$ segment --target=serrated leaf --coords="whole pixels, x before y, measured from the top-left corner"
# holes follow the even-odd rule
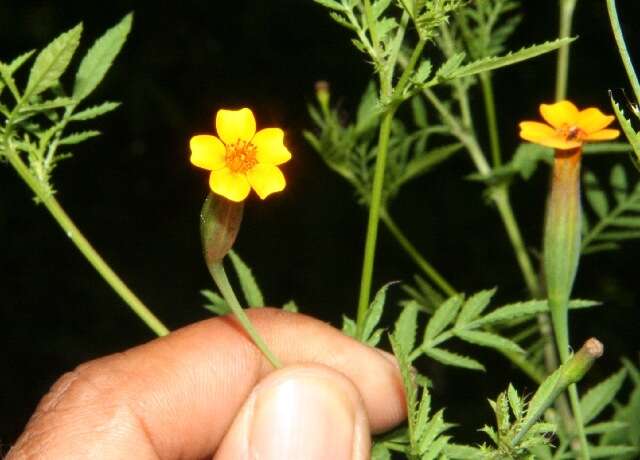
[[[24,53],[16,58],[12,60],[13,61],[7,65],[9,74],[13,75],[35,52],[35,50],[31,50]]]
[[[416,420],[416,385],[414,379],[414,373],[408,355],[398,343],[393,334],[389,334],[389,340],[395,357],[398,363],[405,392],[405,397],[407,405],[407,415],[409,426],[409,431],[413,432],[414,421]]]
[[[534,316],[540,313],[549,311],[547,300],[529,300],[531,301],[519,302],[507,305],[498,308],[480,318],[469,323],[469,328],[476,328],[480,326],[498,323],[505,321],[517,319],[521,319]],[[592,300],[574,299],[569,302],[569,309],[577,309],[588,308],[599,305],[601,303]]]
[[[417,413],[415,418],[415,422],[413,428],[413,432],[410,436],[412,441],[420,441],[424,434],[429,420],[429,416],[431,409],[431,399],[430,394],[427,388],[423,386],[421,399],[417,409]]]
[[[518,394],[514,386],[510,383],[507,390],[507,395],[510,407],[517,421],[519,421],[524,415],[524,406],[522,398]]]
[[[38,54],[30,72],[25,92],[23,96],[26,101],[48,89],[55,84],[62,75],[68,66],[78,46],[82,31],[82,24],[79,24],[68,31],[61,34],[48,45]]]
[[[230,250],[228,254],[238,278],[239,282],[247,304],[251,307],[261,307],[265,306],[263,295],[253,275],[251,270],[244,262],[235,251]]]
[[[377,0],[372,3],[371,8],[372,14],[374,19],[376,19],[388,8],[391,3],[391,0]]]
[[[453,322],[463,302],[463,297],[460,295],[456,295],[451,297],[441,304],[429,321],[425,330],[423,343],[427,344],[446,328],[446,326]]]
[[[523,48],[518,51],[509,53],[503,56],[494,56],[478,60],[457,68],[453,71],[443,77],[451,79],[471,76],[479,73],[497,69],[503,67],[521,62],[555,50],[575,40],[575,38],[561,38],[556,40]]]
[[[380,112],[378,108],[379,106],[377,95],[377,89],[375,84],[372,80],[367,86],[360,100],[357,111],[356,120],[356,130],[358,133],[362,133],[376,127]]]
[[[81,111],[74,113],[70,118],[70,120],[77,121],[83,121],[95,118],[102,115],[114,110],[120,106],[120,102],[112,102],[108,101],[101,104],[89,107]]]
[[[341,330],[344,334],[350,337],[356,337],[357,326],[356,325],[355,321],[345,315],[342,316],[343,324]]]
[[[65,97],[57,97],[57,98],[46,101],[30,104],[25,105],[20,108],[20,113],[40,112],[68,106],[74,104],[75,101],[73,99]]]
[[[439,348],[425,348],[424,353],[429,357],[446,365],[464,368],[474,370],[484,371],[485,369],[481,363],[467,356],[461,355]]]
[[[430,60],[425,60],[420,63],[412,78],[415,83],[418,84],[424,83],[431,74],[432,70],[432,64]]]
[[[376,294],[373,301],[371,303],[367,312],[362,331],[362,335],[360,339],[366,342],[372,335],[379,322],[382,315],[386,298],[386,294],[389,287],[396,282],[392,282],[384,285]]]
[[[392,460],[391,454],[389,450],[382,444],[376,443],[372,448],[370,456],[370,460]]]
[[[77,144],[84,141],[102,134],[98,131],[94,130],[90,130],[88,131],[84,131],[71,134],[63,138],[59,141],[59,145],[70,145]]]
[[[640,216],[620,216],[622,217],[617,217],[613,220],[611,224],[612,226],[628,228],[640,228]]]
[[[290,312],[297,313],[299,312],[299,308],[298,306],[294,300],[290,300],[282,306],[282,310]]]
[[[589,390],[581,399],[580,403],[582,411],[584,423],[587,424],[599,415],[604,408],[611,403],[620,389],[627,375],[626,370],[624,368]]]
[[[420,308],[416,301],[410,301],[404,307],[395,324],[394,333],[399,346],[401,346],[407,354],[412,352],[415,345],[417,322],[417,315]]]
[[[346,28],[353,31],[357,31],[354,25],[349,22],[343,15],[333,11],[328,14],[334,21]],[[361,51],[366,52],[363,44],[358,41],[361,45],[356,45]],[[351,42],[355,44],[354,40]]]
[[[628,423],[619,421],[609,421],[607,422],[597,423],[585,427],[585,434],[589,435],[598,434],[610,433],[625,430],[629,427]]]
[[[506,351],[518,353],[524,353],[524,350],[516,343],[510,340],[495,334],[481,331],[466,330],[454,330],[456,336],[463,340],[473,344],[485,347],[493,348],[499,351]]]
[[[130,31],[132,22],[133,15],[129,13],[117,24],[100,37],[89,50],[80,63],[75,79],[73,91],[73,98],[80,101],[89,95],[97,86],[102,80],[123,46]]]
[[[624,168],[620,163],[616,163],[613,167],[611,171],[610,178],[610,184],[613,190],[614,196],[617,202],[617,203],[621,203],[627,198],[628,182],[627,177]]]
[[[441,453],[447,445],[450,438],[449,436],[442,436],[438,438],[431,444],[426,452],[421,455],[421,460],[433,460],[439,457]]]
[[[496,288],[489,290],[484,290],[477,293],[470,297],[464,304],[456,321],[456,327],[466,323],[477,318],[484,310],[488,306],[491,299],[496,292]]]
[[[335,10],[336,11],[343,12],[345,9],[340,3],[334,0],[313,0],[314,2],[319,4],[329,9]]]
[[[423,455],[430,449],[437,446],[434,445],[438,437],[443,432],[447,429],[447,425],[443,419],[443,409],[438,411],[424,427],[418,441],[418,454]]]
[[[625,116],[624,112],[620,107],[618,103],[614,100],[612,95],[610,91],[610,97],[612,105],[614,112],[623,131],[634,151],[636,156],[636,165],[640,160],[640,132],[636,132],[629,119]]]
[[[465,445],[449,444],[445,447],[444,451],[447,458],[453,460],[479,460],[485,457],[484,456],[481,450],[475,447]]]
[[[587,200],[592,208],[598,216],[601,219],[605,217],[609,211],[609,207],[607,198],[596,176],[588,170],[584,176],[583,183],[585,187]]]
[[[462,52],[453,55],[446,60],[439,68],[436,74],[437,77],[441,79],[452,79],[454,72],[460,68],[462,62],[466,56],[466,53]]]
[[[639,451],[636,447],[621,445],[612,445],[610,446],[590,446],[589,450],[590,458],[594,459],[601,458],[605,458],[610,459],[619,456],[636,453]],[[576,456],[570,452],[562,455],[560,459],[572,459]]]

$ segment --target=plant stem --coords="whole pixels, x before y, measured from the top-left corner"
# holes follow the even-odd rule
[[[44,189],[40,182],[33,176],[27,167],[5,139],[6,157],[19,175],[31,189],[44,205],[69,238],[95,269],[133,311],[153,332],[159,336],[167,335],[170,331],[160,321],[123,282],[98,253],[80,231],[55,198],[49,191]]]
[[[282,364],[278,358],[271,352],[262,338],[258,333],[250,321],[244,310],[241,306],[231,286],[223,266],[222,261],[211,264],[207,264],[212,277],[219,289],[223,297],[239,322],[255,344],[274,367],[275,368],[281,368]]]
[[[419,252],[407,238],[387,212],[386,209],[382,208],[380,218],[405,251],[422,271],[426,274],[429,279],[445,293],[449,296],[455,295],[456,291],[447,281]]]
[[[568,80],[570,49],[569,44],[565,43],[559,48],[557,56],[556,80],[555,97],[557,101],[562,100],[566,98]],[[571,33],[573,17],[577,0],[559,0],[560,19],[559,30],[559,38],[569,37]]]
[[[615,0],[607,0],[607,7],[612,29],[618,49],[628,77],[631,83],[637,103],[640,102],[640,83],[637,75],[635,71],[626,46],[620,25],[616,7]]]
[[[372,281],[378,226],[380,216],[381,204],[387,153],[393,118],[395,109],[389,108],[385,113],[381,122],[373,183],[371,197],[364,253],[357,314],[357,336],[359,337],[363,329],[369,302]]]
[[[483,96],[489,136],[493,166],[495,168],[501,165],[501,151],[497,121],[494,94],[491,73],[489,72],[480,73],[479,79],[480,78]]]

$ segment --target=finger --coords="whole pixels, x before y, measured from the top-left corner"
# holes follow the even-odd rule
[[[273,372],[254,388],[223,440],[215,456],[215,460],[246,460],[258,458],[262,460],[305,459],[359,460],[368,458],[370,447],[370,438],[367,416],[363,401],[355,385],[342,374],[328,367],[319,365],[297,365]]]
[[[9,459],[35,457],[45,451],[48,458],[113,458],[135,450],[137,458],[202,458],[211,456],[255,384],[273,370],[233,319],[225,317],[201,322],[120,354],[113,355],[87,363],[61,378],[41,402],[23,434],[8,455]],[[352,381],[362,396],[372,431],[376,432],[389,429],[405,417],[404,398],[397,366],[382,353],[345,336],[332,327],[306,316],[273,309],[255,309],[248,312],[255,326],[274,352],[285,364],[318,363],[334,368]]]

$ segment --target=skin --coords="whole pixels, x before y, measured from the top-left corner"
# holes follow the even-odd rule
[[[266,308],[249,310],[252,322],[274,352],[286,366],[275,372],[232,318],[225,317],[199,322],[135,348],[86,363],[61,377],[41,401],[23,433],[8,454],[6,460],[29,459],[182,459],[305,458],[368,459],[371,433],[383,432],[400,423],[406,416],[404,397],[398,368],[392,356],[348,338],[330,326],[307,316]]]

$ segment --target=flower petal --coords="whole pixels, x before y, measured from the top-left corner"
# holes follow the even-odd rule
[[[235,202],[243,201],[248,195],[250,191],[250,185],[245,175],[231,172],[229,168],[225,167],[225,168],[212,172],[209,181],[210,187],[213,192],[223,196],[228,199]]]
[[[256,157],[259,163],[264,163],[274,165],[278,165],[286,162],[291,158],[291,154],[287,148],[283,145],[284,134],[283,130],[278,128],[267,128],[261,130],[256,133],[251,142],[257,149]]]
[[[613,122],[615,116],[603,114],[598,108],[588,108],[579,112],[578,119],[578,127],[587,134],[591,134],[603,129]]]
[[[190,143],[191,155],[190,159],[191,163],[198,167],[209,170],[214,170],[219,169],[225,166],[225,158],[226,150],[224,145],[217,137],[210,135],[196,135],[191,138]]]
[[[567,141],[548,125],[541,123],[529,121],[526,121],[519,124],[521,130],[520,135],[521,138],[530,142],[556,149],[566,150],[578,147],[582,144],[580,141]]]
[[[545,121],[555,128],[559,128],[565,125],[573,126],[577,125],[579,111],[575,105],[569,101],[564,100],[553,104],[541,104],[539,108],[541,114]]]
[[[611,140],[615,139],[620,135],[620,131],[616,129],[602,129],[590,134],[589,133],[585,140],[594,141],[598,141]]]
[[[257,164],[252,169],[247,172],[247,179],[260,198],[264,199],[272,193],[281,191],[285,188],[286,182],[284,176],[280,170],[280,169],[275,166],[267,164]]]
[[[218,135],[227,146],[235,143],[239,140],[250,142],[256,131],[256,122],[253,114],[251,110],[247,108],[243,108],[239,110],[226,110],[222,109],[217,112],[216,119],[216,129]]]

